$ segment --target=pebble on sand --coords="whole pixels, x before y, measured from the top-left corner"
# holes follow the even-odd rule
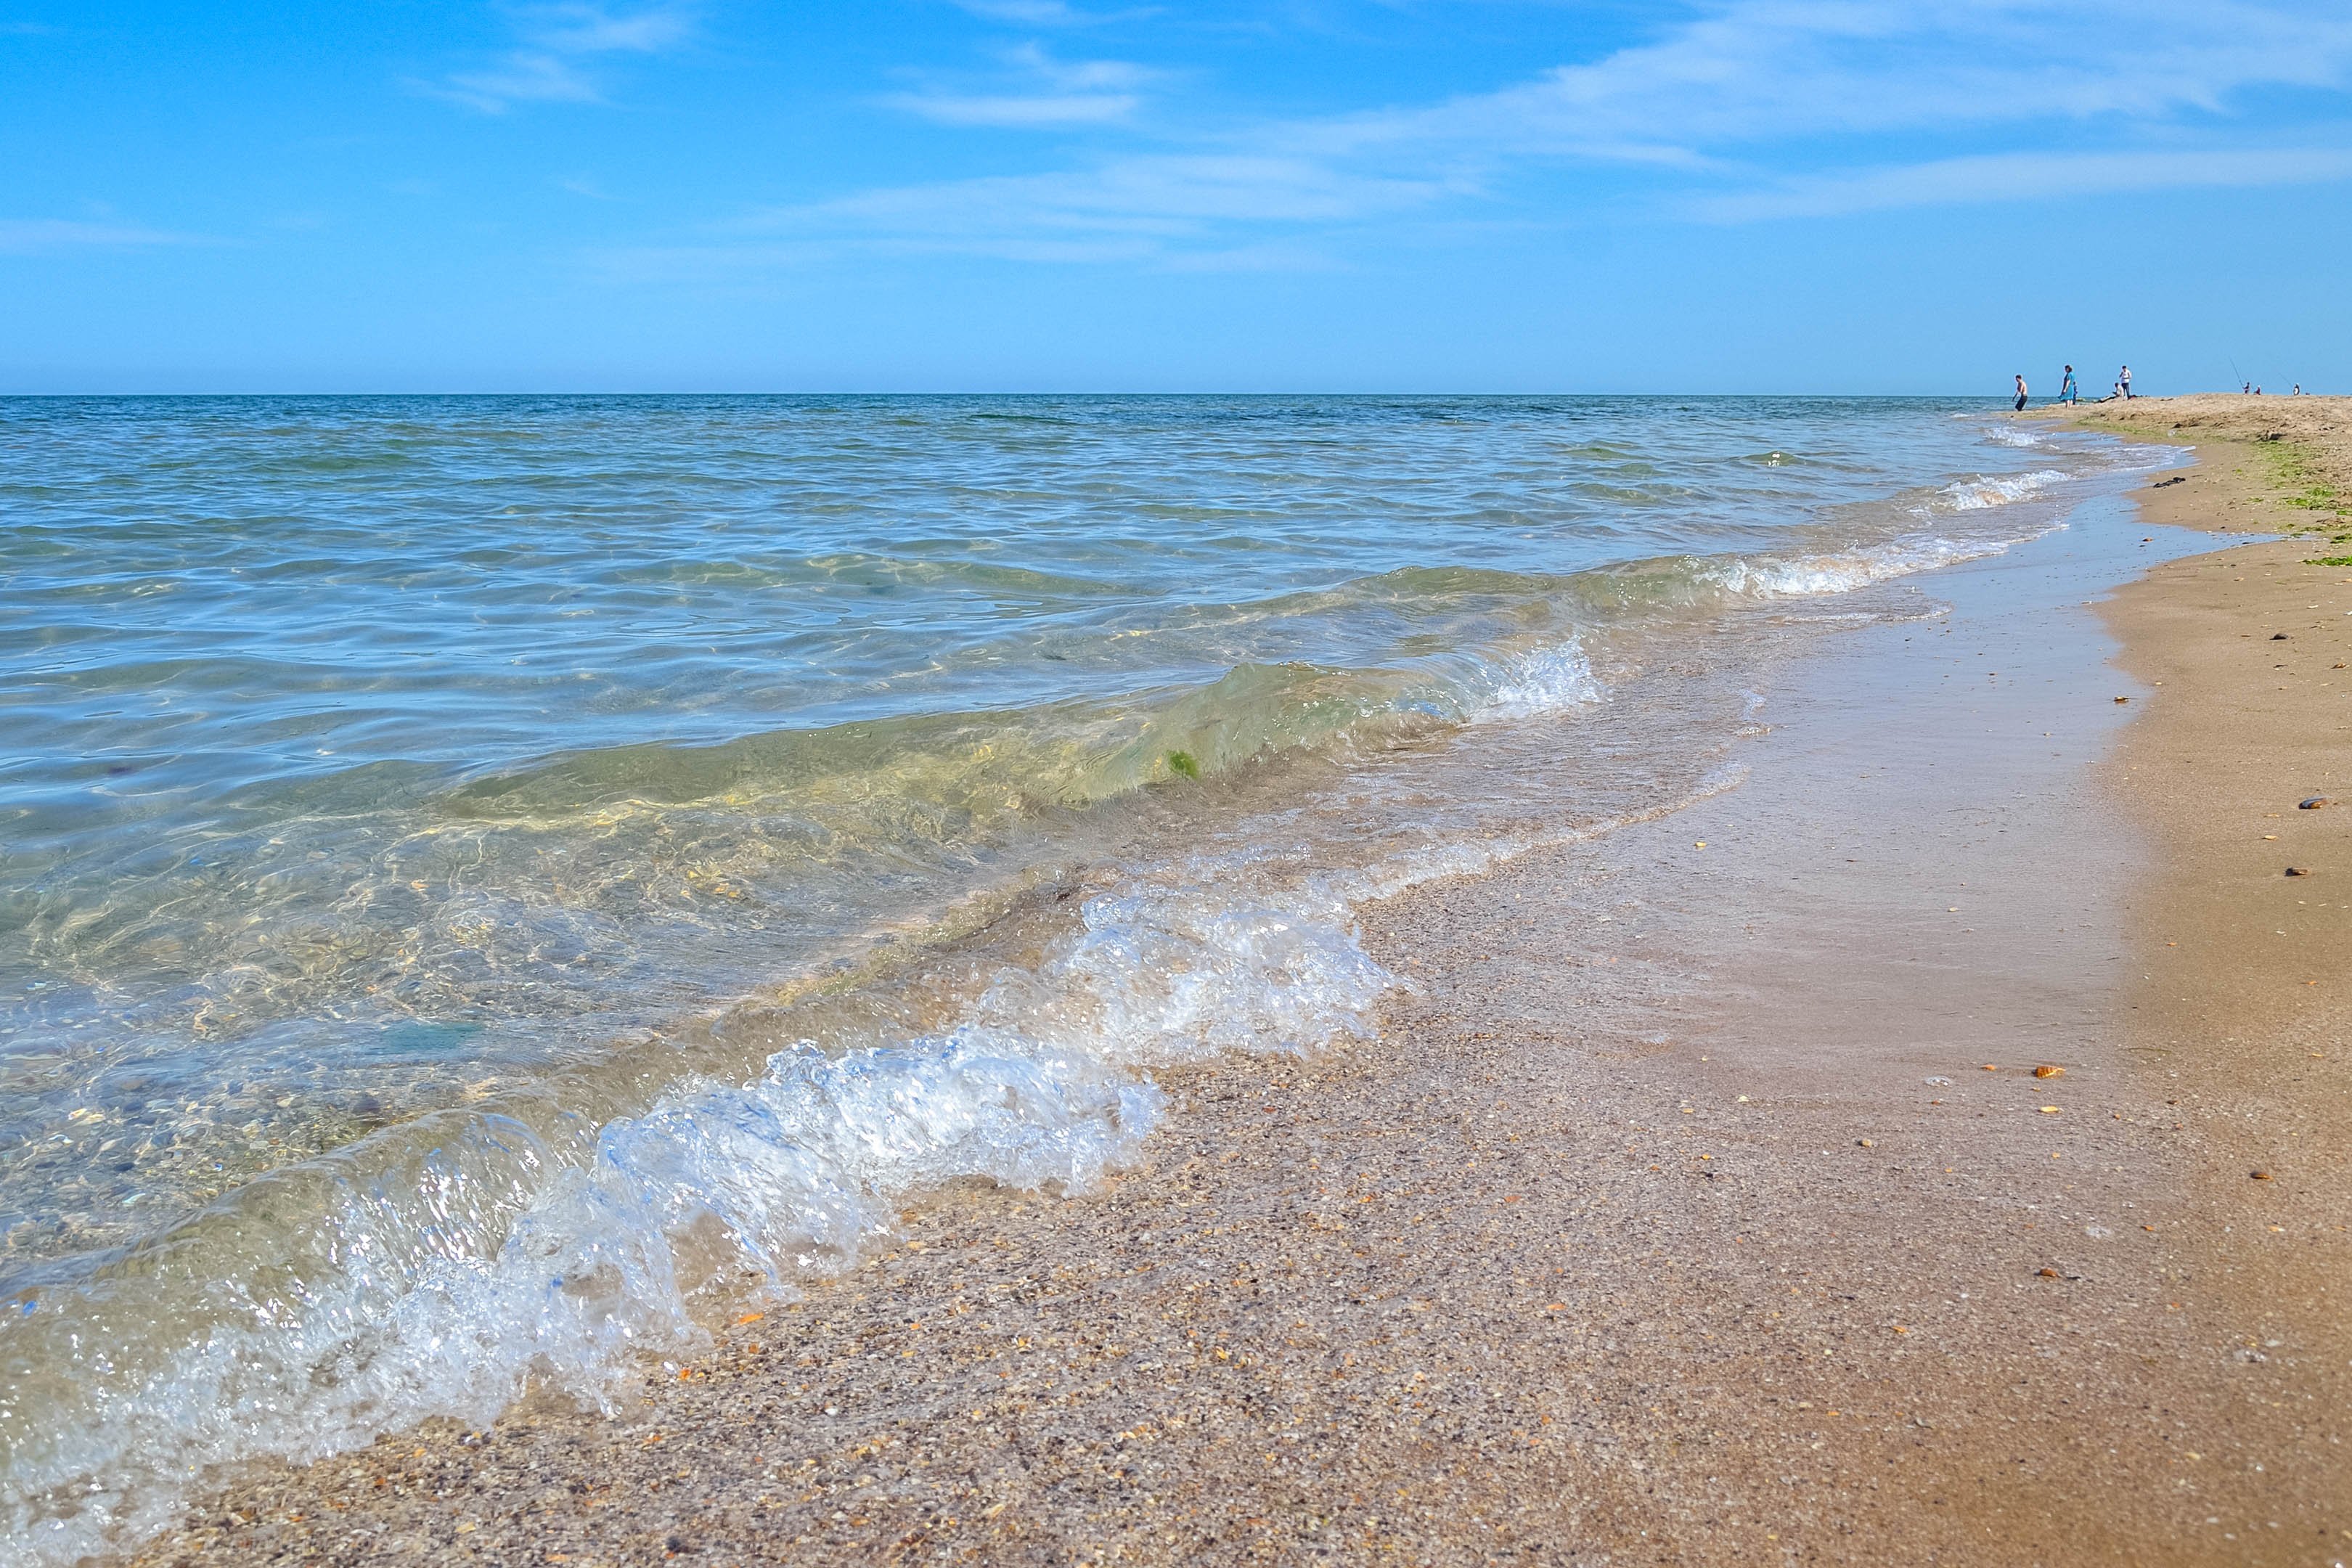
[[[2284,875],[2293,878],[2307,877],[2313,874],[2310,868],[2303,867],[2290,866],[2284,869]]]
[[[2298,808],[2304,810],[2315,810],[2326,808],[2336,804],[2333,798],[2324,795],[2315,795],[2305,799],[2299,803]]]
[[[2273,1173],[2266,1169],[2257,1169],[2249,1173],[2252,1180],[2267,1182],[2274,1180]]]
[[[2052,1064],[2040,1064],[2033,1068],[2033,1076],[2038,1079],[2048,1079],[2064,1075],[2065,1070],[2063,1067]]]

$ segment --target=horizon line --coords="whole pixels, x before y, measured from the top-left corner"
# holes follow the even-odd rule
[[[707,398],[710,397],[958,398],[1375,398],[1448,397],[1482,399],[1539,398],[1693,399],[1827,398],[1844,400],[1980,400],[2006,405],[2012,393],[1968,391],[1850,392],[1807,390],[1753,392],[1642,391],[1367,390],[1060,389],[835,389],[816,388],[655,390],[636,389],[510,389],[485,390],[0,391],[0,401],[111,401],[194,399],[538,398]],[[2243,393],[2233,387],[2137,393],[2133,400],[2198,395],[2292,397],[2294,392]],[[2029,406],[2056,406],[2059,400],[2036,397]],[[2080,399],[2086,405],[2115,400],[2102,397]],[[2303,392],[2305,397],[2338,395]]]

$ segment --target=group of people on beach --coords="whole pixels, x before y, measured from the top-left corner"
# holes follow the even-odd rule
[[[2079,403],[2080,397],[2074,369],[2070,363],[2063,366],[2063,379],[2054,402],[2071,404]],[[2112,393],[2098,401],[2128,400],[2133,396],[2130,367],[2126,364],[2120,367]],[[2015,409],[2021,412],[2027,405],[2029,392],[2025,377],[2020,372],[2015,377]]]
[[[2053,402],[2062,404],[2075,404],[2081,400],[2074,366],[2068,364],[2063,367],[2062,384]],[[2120,366],[2112,393],[2096,401],[2129,400],[2133,397],[2132,376],[2129,365]],[[2020,373],[2014,376],[2014,410],[2021,412],[2028,406],[2029,392],[2027,379]],[[2263,388],[2249,381],[2242,384],[2242,393],[2252,395],[2261,395]],[[2304,391],[2298,382],[2290,395],[2301,396]]]

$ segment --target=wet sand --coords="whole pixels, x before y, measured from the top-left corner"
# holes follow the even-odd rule
[[[1164,1079],[1177,1106],[1141,1167],[1071,1201],[960,1191],[908,1215],[901,1246],[793,1307],[732,1326],[709,1357],[650,1375],[622,1419],[523,1408],[484,1434],[434,1428],[300,1470],[257,1470],[141,1555],[149,1562],[488,1562],[2326,1563],[2352,1551],[2352,1465],[2343,1444],[2352,1205],[2343,1152],[2352,853],[2352,569],[2302,566],[2309,542],[2231,549],[2156,525],[2278,527],[2270,459],[2210,444],[2189,479],[2028,548],[1927,582],[1949,611],[1843,635],[1769,695],[1744,785],[1669,817],[1398,897],[1366,912],[1367,946],[1410,980],[1377,1039],[1304,1063],[1236,1062]]]

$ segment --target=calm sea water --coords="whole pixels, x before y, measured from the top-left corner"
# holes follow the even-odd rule
[[[12,1535],[54,1561],[149,1529],[208,1467],[257,1453],[316,1454],[436,1412],[484,1420],[533,1375],[597,1398],[635,1354],[689,1343],[709,1299],[789,1289],[852,1258],[910,1190],[974,1175],[1059,1191],[1124,1158],[1160,1114],[1149,1068],[1207,1049],[1297,1050],[1367,1028],[1386,979],[1349,936],[1352,901],[1713,781],[1774,627],[1889,610],[1883,584],[2042,533],[2147,455],[1928,401],[1169,398],[390,398],[0,401],[0,1501]],[[1703,673],[1660,653],[1706,647]]]

